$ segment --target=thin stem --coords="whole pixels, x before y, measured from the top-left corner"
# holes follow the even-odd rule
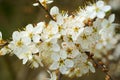
[[[61,80],[61,73],[59,71],[58,76],[58,80]]]
[[[52,20],[56,21],[49,12],[47,8],[42,5],[38,0],[37,2],[39,3],[39,7],[42,7],[48,15]]]

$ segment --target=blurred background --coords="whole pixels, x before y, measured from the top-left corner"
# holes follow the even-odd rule
[[[3,38],[6,39],[10,39],[13,31],[20,29],[23,29],[26,25],[30,23],[35,24],[41,21],[49,21],[49,18],[45,18],[45,16],[46,12],[41,8],[37,7],[33,7],[33,5],[31,5],[37,1],[35,0],[0,0],[0,30],[3,34]],[[23,66],[22,61],[18,60],[16,56],[12,55],[13,56],[8,55],[4,56],[0,56],[0,80],[46,80],[41,77],[45,77],[49,75],[45,72],[44,72],[43,68],[33,69],[29,68],[29,65],[24,65]],[[91,0],[54,0],[54,3],[53,3],[49,5],[49,9],[53,6],[58,6],[60,9],[61,10],[69,11],[69,15],[70,14],[76,10],[80,6],[82,6],[87,2]],[[120,23],[120,0],[107,0],[105,1],[113,7],[113,8],[112,12],[116,14],[116,22],[119,23]],[[104,80],[105,75],[102,71],[98,70],[97,69],[97,73],[93,74],[91,74],[91,73],[84,76],[82,78],[76,79],[75,80]],[[112,69],[110,70],[111,72],[112,77],[113,75],[114,80],[120,80],[120,61],[115,62],[117,63],[111,63]],[[62,80],[73,80],[75,79],[67,79],[63,78]],[[120,48],[119,49],[120,51]]]

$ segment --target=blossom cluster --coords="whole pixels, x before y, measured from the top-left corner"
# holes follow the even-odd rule
[[[88,6],[87,5],[85,9],[80,9],[76,14],[72,15],[68,15],[67,12],[61,13],[58,8],[58,7],[55,6],[51,8],[50,12],[51,16],[55,19],[55,21],[53,20],[49,21],[49,23],[44,22],[40,22],[33,26],[32,24],[28,24],[24,30],[18,31],[14,31],[12,37],[12,41],[10,41],[8,45],[4,47],[0,50],[1,55],[4,55],[8,53],[14,54],[20,59],[24,62],[22,63],[25,64],[30,61],[31,66],[38,68],[37,67],[46,65],[51,72],[52,70],[55,75],[54,71],[58,71],[62,74],[67,75],[70,77],[74,76],[78,76],[79,77],[87,73],[91,72],[95,73],[95,69],[92,62],[88,57],[87,53],[86,52],[92,53],[94,58],[101,58],[103,54],[104,56],[110,50],[114,48],[116,43],[117,43],[117,39],[115,37],[115,28],[117,24],[115,23],[114,22],[115,18],[115,14],[109,14],[111,8],[108,4],[107,6],[103,1],[98,1],[94,4],[92,4]],[[40,0],[40,2],[43,1],[47,1],[45,0]],[[53,79],[51,80],[56,80],[56,77]],[[0,36],[0,39],[2,39],[2,36]],[[51,0],[50,4],[53,1]]]

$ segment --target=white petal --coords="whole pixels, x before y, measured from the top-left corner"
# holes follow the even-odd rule
[[[100,18],[104,18],[105,17],[105,13],[102,11],[101,11],[97,13],[97,17]]]
[[[89,72],[89,68],[86,66],[82,66],[84,67],[82,71],[84,74],[88,73]]]
[[[55,6],[51,8],[50,13],[51,15],[55,15],[59,14],[59,8]]]
[[[56,23],[57,22],[51,21],[50,20],[50,24],[52,25],[52,33],[55,34],[58,32],[58,27]]]
[[[19,32],[18,31],[14,31],[16,32],[13,32],[12,37],[13,41],[17,41],[20,40],[21,37]]]
[[[11,48],[9,49],[14,50],[16,46],[16,45],[13,44],[13,43],[9,43],[11,44],[8,44],[8,48]]]
[[[102,9],[103,11],[108,12],[110,9],[111,11],[111,6],[104,6]]]
[[[60,66],[60,68],[59,69],[62,74],[67,74],[67,68],[64,66]]]
[[[90,34],[91,34],[93,29],[91,28],[93,27],[87,27],[84,29],[84,33],[89,35]]]
[[[54,70],[58,69],[59,67],[59,63],[58,62],[54,62],[49,68],[49,69]]]
[[[26,63],[28,59],[26,58],[23,59],[23,64],[27,64]]]
[[[53,44],[57,44],[57,40],[58,39],[54,38],[49,41]]]
[[[34,35],[33,38],[33,42],[37,43],[40,42],[40,37],[41,39],[40,35]]]
[[[26,31],[31,32],[33,31],[33,25],[32,24],[28,24],[26,27]]]
[[[70,68],[71,67],[75,66],[74,65],[74,62],[71,60],[67,59],[66,61],[65,59],[65,66]]]
[[[104,6],[104,2],[103,1],[99,1],[95,4],[98,5],[96,6],[100,8]]]
[[[103,27],[103,28],[107,26],[109,22],[107,21],[109,20],[104,19],[102,22],[101,26]]]
[[[94,9],[94,7],[92,6],[87,6],[86,9],[88,12],[92,12]]]
[[[31,39],[28,37],[23,37],[22,40],[23,44],[28,45],[31,43]]]
[[[44,27],[45,27],[45,23],[43,22],[39,22],[41,23],[38,23],[36,27],[34,29],[34,33],[41,33]]]
[[[56,34],[51,38],[56,39],[60,38],[61,35],[60,34]]]
[[[63,16],[61,15],[59,15],[55,18],[57,19],[57,23],[60,25],[62,25],[64,21],[63,18]]]
[[[95,73],[95,69],[92,65],[90,68],[90,69],[91,72]]]
[[[38,6],[40,4],[38,3],[33,3],[33,6]]]
[[[74,42],[75,41],[78,39],[79,33],[75,34],[72,34],[72,38]]]
[[[49,4],[53,2],[53,0],[47,0],[47,4]]]
[[[109,19],[108,19],[110,23],[114,22],[115,18],[115,14],[111,14],[109,17]]]
[[[37,67],[38,69],[39,65],[38,63],[34,61],[32,64],[36,69]]]
[[[29,33],[26,31],[21,31],[20,33],[21,37],[24,37],[29,36]]]
[[[39,51],[39,49],[35,46],[37,45],[32,44],[29,46],[31,51],[33,52],[31,53],[38,53]]]
[[[97,44],[96,47],[96,49],[101,49],[103,45],[104,44]]]
[[[57,43],[52,45],[52,50],[55,51],[59,51],[60,49],[60,47]]]
[[[60,56],[56,53],[53,53],[51,56],[51,58],[55,61],[59,61],[60,60]]]
[[[90,70],[90,71],[94,73],[95,72],[95,68],[94,68],[92,63],[90,62],[88,62]]]
[[[67,58],[67,54],[65,50],[61,50],[60,52],[60,56],[62,59],[66,59]]]
[[[95,11],[90,14],[90,18],[93,19],[95,18],[97,13]]]
[[[76,57],[81,53],[77,50],[73,50],[72,53],[72,55],[70,55],[74,58]]]
[[[30,61],[33,57],[31,53],[28,54],[28,58]]]

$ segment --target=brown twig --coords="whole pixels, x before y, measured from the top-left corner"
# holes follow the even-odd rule
[[[38,1],[37,1],[39,5],[39,7],[42,7],[48,15],[53,21],[56,21],[52,16],[46,7],[45,7]]]
[[[109,75],[107,67],[104,65],[105,64],[100,61],[99,63],[96,61],[95,60],[93,57],[93,55],[89,52],[84,52],[88,55],[89,59],[91,59],[95,64],[95,65],[101,69],[102,69],[102,70],[106,75],[105,80],[113,80],[111,76]]]

